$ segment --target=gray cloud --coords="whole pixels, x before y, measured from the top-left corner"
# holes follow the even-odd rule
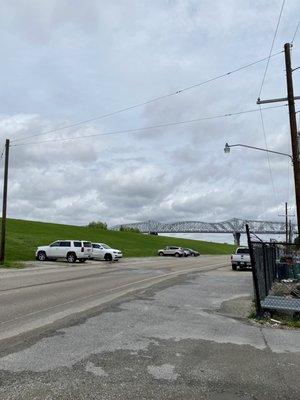
[[[30,145],[11,148],[9,196],[9,216],[13,217],[83,224],[98,218],[112,224],[150,219],[175,221],[181,219],[216,221],[233,217],[278,219],[278,209],[286,201],[294,205],[292,170],[288,158],[270,156],[275,193],[272,187],[266,154],[240,148],[234,148],[228,156],[223,151],[225,142],[265,147],[259,112],[130,134],[123,134],[60,142],[61,138],[88,135],[240,111],[254,108],[265,65],[262,63],[228,77],[128,112],[29,140]],[[12,1],[4,3],[0,19],[2,30],[0,40],[4,61],[0,66],[1,100],[0,133],[3,144],[5,137],[18,138],[49,130],[95,115],[99,115],[197,83],[267,55],[281,2],[266,0],[260,2],[230,1],[197,1],[188,0],[160,1],[116,1],[106,2],[89,0],[85,2],[49,0],[44,2],[28,1]],[[291,153],[287,108],[264,111],[264,117],[268,147],[275,150]],[[283,55],[271,59],[262,97],[279,97],[286,93]],[[275,46],[276,51],[289,41],[298,22],[299,6],[298,1],[290,1],[286,5]],[[293,51],[293,65],[300,65],[297,37]],[[52,138],[59,140],[50,143],[33,144]],[[298,78],[295,72],[295,92],[299,92]]]

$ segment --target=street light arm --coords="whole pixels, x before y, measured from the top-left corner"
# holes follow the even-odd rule
[[[227,152],[231,146],[232,147],[238,147],[236,146],[243,147],[258,150],[271,153],[277,154],[289,157],[293,163],[293,157],[289,154],[275,151],[261,148],[247,145],[242,144],[238,144],[230,145],[227,143],[226,142],[225,148],[224,150],[228,149]]]

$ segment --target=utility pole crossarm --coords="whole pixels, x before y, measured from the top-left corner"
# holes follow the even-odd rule
[[[258,105],[271,103],[280,102],[288,101],[288,98],[286,97],[282,98],[278,98],[272,99],[262,100],[259,98],[257,99],[257,103]],[[294,100],[300,100],[300,96],[296,96],[295,95]]]

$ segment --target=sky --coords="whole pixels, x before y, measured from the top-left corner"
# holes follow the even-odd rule
[[[288,112],[287,107],[266,110],[262,112],[265,131],[264,135],[260,114],[256,105],[266,65],[266,61],[192,89],[104,118],[96,118],[194,85],[265,57],[269,54],[282,1],[209,0],[84,0],[0,0],[0,43],[1,49],[0,78],[0,144],[2,148],[6,138],[11,139],[8,204],[8,217],[82,225],[95,221],[104,221],[110,225],[147,220],[167,221],[194,220],[210,222],[227,220],[234,217],[261,220],[281,220],[286,200],[293,214],[295,206],[292,164],[287,157],[268,154],[239,147],[232,148],[230,154],[224,154],[224,145],[241,143],[291,154]],[[271,57],[261,95],[262,99],[284,97],[286,93],[284,54]],[[285,43],[291,41],[300,18],[300,1],[286,0],[273,52],[281,52]],[[256,110],[250,113],[134,132],[123,131],[139,128],[245,111]],[[292,50],[293,67],[300,66],[300,28]],[[299,95],[300,69],[294,72],[295,95]],[[90,119],[91,121],[65,129],[56,129]],[[3,157],[0,166],[0,184],[2,189]]]

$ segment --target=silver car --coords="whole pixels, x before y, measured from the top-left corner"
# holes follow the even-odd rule
[[[185,255],[185,253],[182,247],[174,246],[168,246],[164,248],[166,249],[162,249],[158,250],[158,255],[161,256],[171,256],[180,257]]]

